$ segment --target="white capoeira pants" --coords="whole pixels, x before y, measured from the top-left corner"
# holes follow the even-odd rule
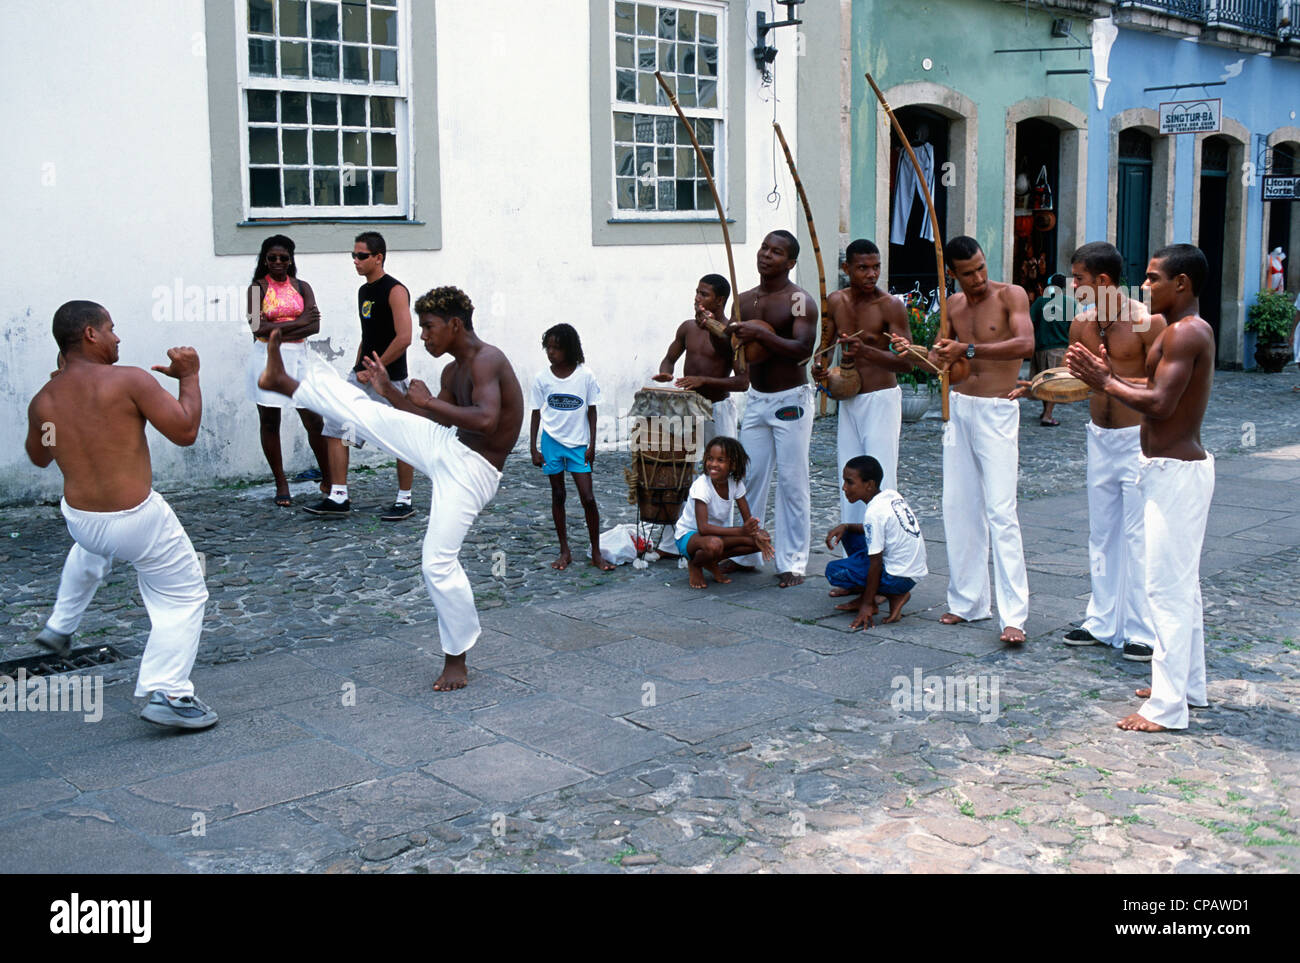
[[[738,438],[737,413],[734,399],[730,396],[721,400],[712,402],[712,418],[704,421],[701,430],[700,442],[701,446],[714,437],[723,437]]]
[[[1155,632],[1146,595],[1144,569],[1143,500],[1137,484],[1139,459],[1141,455],[1140,427],[1102,428],[1089,421],[1087,425],[1087,484],[1089,511],[1089,551],[1091,582],[1091,594],[1082,628],[1098,639],[1114,647],[1122,647],[1125,641],[1155,646]]]
[[[880,490],[896,490],[899,441],[901,426],[901,388],[896,387],[863,393],[838,402],[837,425],[837,454],[839,473],[837,480],[842,479],[844,466],[851,458],[867,454],[879,462],[884,472]],[[866,502],[850,503],[840,490],[841,522],[860,524],[865,520]]]
[[[769,393],[749,388],[739,439],[750,459],[745,481],[748,505],[754,517],[764,520],[773,468],[778,474],[775,514],[774,548],[777,571],[802,575],[806,572],[811,540],[811,507],[809,481],[809,451],[814,417],[812,387],[805,384],[784,391]],[[734,559],[739,565],[762,566],[762,556],[756,553]]]
[[[974,397],[955,392],[950,394],[950,421],[945,425],[943,441],[943,512],[949,570],[948,611],[968,621],[991,617],[988,558],[991,533],[998,609],[1002,626],[1024,629],[1028,613],[1028,583],[1017,509],[1019,404],[1013,400]]]
[[[208,594],[198,556],[174,512],[160,494],[152,491],[146,500],[134,508],[116,512],[88,512],[60,503],[69,532],[76,542],[65,561],[54,609],[47,624],[52,630],[69,635],[77,629],[88,606],[115,558],[130,562],[137,571],[139,587],[152,624],[141,662],[135,693],[139,698],[158,690],[173,698],[193,695],[194,689],[189,677],[196,656]]]
[[[293,395],[293,402],[337,423],[355,427],[355,434],[427,475],[433,486],[428,528],[423,544],[423,575],[437,614],[441,645],[446,655],[461,655],[474,645],[482,633],[469,580],[458,560],[459,550],[471,525],[496,492],[502,475],[486,458],[464,445],[456,436],[455,429],[440,425],[421,415],[401,411],[369,399],[363,390],[346,382],[333,371],[313,365]]]
[[[1215,479],[1213,455],[1208,454],[1202,461],[1140,457],[1139,486],[1144,502],[1145,550],[1145,584],[1156,636],[1152,666],[1151,696],[1138,711],[1145,719],[1172,730],[1188,727],[1188,704],[1207,704],[1202,599],[1199,581],[1199,563]]]

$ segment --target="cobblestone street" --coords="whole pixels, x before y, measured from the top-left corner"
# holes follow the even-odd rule
[[[210,600],[194,684],[223,718],[215,731],[176,737],[140,723],[131,687],[148,624],[130,567],[117,565],[90,608],[77,642],[112,644],[129,658],[103,670],[107,708],[96,725],[68,713],[0,714],[0,868],[9,871],[631,871],[1192,872],[1293,871],[1300,867],[1300,588],[1300,401],[1292,369],[1282,376],[1220,371],[1203,434],[1219,476],[1201,563],[1211,708],[1194,714],[1186,733],[1143,736],[1114,729],[1150,670],[1103,648],[1067,649],[1059,634],[1080,620],[1089,593],[1083,404],[1057,407],[1058,429],[1038,427],[1038,402],[1022,402],[1019,493],[1031,595],[1026,647],[1001,646],[994,622],[941,627],[947,569],[940,512],[940,421],[904,425],[898,485],[920,517],[931,564],[900,623],[850,635],[820,576],[784,593],[766,573],[692,593],[673,559],[604,574],[582,564],[556,574],[549,487],[524,454],[511,456],[499,495],[474,526],[462,554],[483,613],[484,637],[470,655],[471,687],[437,696],[429,688],[440,662],[433,612],[418,571],[429,487],[416,477],[417,517],[394,526],[374,513],[391,502],[392,469],[358,471],[351,479],[354,514],[334,521],[272,507],[269,481],[166,494],[206,562]],[[0,507],[0,660],[36,654],[29,640],[49,613],[69,538],[56,505]],[[897,706],[898,681],[930,677],[977,678],[998,686],[994,711],[945,711]],[[821,538],[838,517],[834,418],[820,419],[813,434],[813,575],[829,560]],[[623,481],[626,453],[599,455],[595,479],[604,528],[636,518]],[[576,555],[586,531],[572,490],[569,529]],[[295,484],[302,505],[316,486]]]

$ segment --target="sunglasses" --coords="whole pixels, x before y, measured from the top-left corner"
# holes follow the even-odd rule
[[[355,261],[362,261],[374,256],[374,252],[353,252],[351,256]]]
[[[278,262],[288,263],[292,263],[292,257],[287,255],[273,255],[266,255],[266,261],[269,263],[280,263]]]

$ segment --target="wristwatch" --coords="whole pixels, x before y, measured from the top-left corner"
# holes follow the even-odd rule
[[[969,343],[965,351],[965,357],[968,359],[974,359],[975,355],[975,343]]]

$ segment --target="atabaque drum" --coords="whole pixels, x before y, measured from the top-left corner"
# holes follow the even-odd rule
[[[629,503],[636,503],[641,521],[656,524],[671,524],[676,522],[694,479],[694,465],[703,441],[703,423],[712,418],[712,403],[694,391],[668,388],[647,387],[637,392],[629,414],[631,421],[628,439],[632,458],[625,475],[629,491]]]

